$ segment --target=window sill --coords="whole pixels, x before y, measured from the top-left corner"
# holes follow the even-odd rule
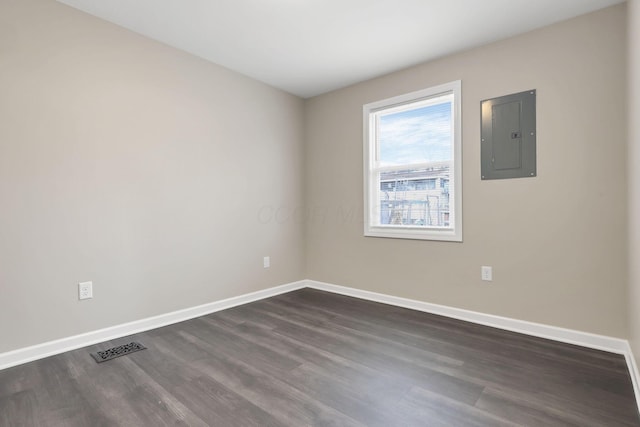
[[[423,240],[438,241],[462,242],[462,236],[453,230],[447,229],[433,229],[423,230],[414,228],[394,227],[366,227],[364,231],[364,236],[367,237],[393,238],[400,239]]]

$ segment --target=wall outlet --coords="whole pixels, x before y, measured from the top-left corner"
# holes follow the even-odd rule
[[[481,269],[481,280],[486,281],[492,281],[492,267],[490,266],[482,266]]]
[[[79,300],[89,299],[93,298],[92,281],[87,281],[89,282],[82,282],[78,284]]]
[[[265,268],[269,268],[270,266],[270,258],[269,256],[265,256],[263,259],[263,267]]]

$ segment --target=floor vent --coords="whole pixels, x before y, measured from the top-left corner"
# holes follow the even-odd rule
[[[115,347],[102,351],[98,351],[94,353],[90,353],[93,358],[99,363],[105,362],[115,358],[129,354],[137,351],[146,349],[146,347],[141,344],[137,342],[131,342],[131,343],[122,345]]]

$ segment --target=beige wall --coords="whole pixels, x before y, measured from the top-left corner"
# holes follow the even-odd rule
[[[629,311],[630,315],[630,338],[634,354],[640,367],[640,118],[640,0],[628,0],[629,53],[629,154],[629,237],[630,245],[629,249],[630,285],[629,299],[630,303]]]
[[[307,204],[311,217],[307,227],[307,276],[312,279],[503,316],[620,337],[627,337],[626,180],[626,27],[625,4],[516,37],[418,66],[308,100],[306,104],[306,158]],[[463,125],[464,243],[418,241],[363,237],[362,210],[362,104],[455,80],[462,79]],[[537,88],[538,176],[534,178],[480,181],[480,100]],[[489,284],[480,281],[480,265],[494,266],[494,281]]]
[[[1,352],[303,279],[303,228],[300,221],[272,221],[264,207],[294,208],[302,203],[302,143],[303,103],[300,99],[49,0],[1,0],[0,5],[0,342]],[[94,281],[94,300],[77,301],[77,282]],[[271,255],[272,267],[266,271],[262,266],[262,256]]]

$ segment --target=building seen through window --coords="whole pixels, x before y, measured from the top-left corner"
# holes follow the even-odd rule
[[[450,214],[449,189],[449,167],[444,167],[414,170],[385,172],[381,173],[380,184],[380,224],[387,225],[408,225],[421,226],[448,227]]]

